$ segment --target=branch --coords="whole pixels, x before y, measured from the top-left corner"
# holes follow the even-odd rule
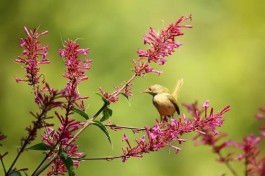
[[[238,176],[238,174],[236,172],[229,163],[229,162],[225,160],[225,162],[224,162],[228,169],[229,169],[233,176]],[[217,153],[220,158],[223,158],[222,154],[219,152]]]
[[[6,153],[2,154],[4,155],[0,154],[0,158],[1,164],[5,174],[7,174],[6,168],[3,160],[4,156],[8,154],[6,151]]]
[[[84,158],[72,158],[73,160],[84,161],[90,160],[91,161],[100,160],[104,160],[111,161],[112,160],[122,158],[127,156],[123,155],[120,155],[118,156],[112,156],[102,157],[98,157]]]
[[[144,128],[139,127],[125,126],[113,124],[105,124],[105,126],[107,126],[111,128],[112,130],[116,130],[125,129],[132,130],[134,132],[143,131],[146,129]]]

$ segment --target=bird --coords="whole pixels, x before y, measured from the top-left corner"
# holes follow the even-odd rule
[[[153,96],[153,104],[156,108],[160,115],[162,121],[165,120],[167,120],[167,117],[173,117],[173,116],[176,111],[178,115],[180,115],[180,111],[179,107],[177,103],[177,99],[180,87],[181,87],[183,83],[183,79],[177,81],[174,91],[173,90],[172,95],[167,88],[159,84],[155,84],[148,87],[149,88],[142,92],[145,93],[147,93]]]

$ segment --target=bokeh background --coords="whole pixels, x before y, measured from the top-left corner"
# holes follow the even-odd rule
[[[179,103],[210,100],[216,111],[227,105],[231,105],[232,110],[225,115],[226,119],[225,123],[220,130],[228,132],[232,139],[240,140],[244,136],[252,132],[257,135],[259,123],[253,118],[259,106],[265,105],[265,76],[264,72],[265,58],[265,0],[244,1],[236,0],[202,0],[198,1],[172,0],[122,0],[72,1],[68,0],[62,1],[45,0],[41,1],[27,0],[22,1],[16,0],[0,0],[0,6],[0,130],[9,136],[0,151],[10,151],[5,163],[9,165],[14,157],[21,137],[26,134],[24,128],[31,122],[32,118],[29,114],[30,110],[36,110],[30,88],[24,84],[15,83],[14,77],[22,77],[24,73],[20,65],[14,63],[14,59],[22,53],[19,44],[19,38],[25,36],[23,25],[32,28],[40,26],[41,31],[48,30],[49,34],[42,39],[43,43],[49,45],[49,57],[51,61],[51,65],[44,65],[42,69],[51,85],[59,89],[63,88],[65,81],[61,76],[64,70],[62,60],[57,54],[58,48],[62,47],[62,40],[80,38],[81,48],[91,47],[90,57],[93,61],[92,69],[88,73],[90,80],[80,86],[81,94],[91,96],[87,102],[87,110],[90,115],[94,114],[102,104],[99,97],[95,94],[101,85],[106,91],[112,91],[114,86],[118,85],[131,76],[131,60],[137,57],[136,50],[143,47],[143,35],[148,32],[150,25],[158,30],[175,21],[182,15],[193,15],[192,29],[185,29],[185,35],[179,39],[184,45],[171,56],[163,67],[159,67],[164,73],[159,76],[150,74],[145,77],[135,80],[133,89],[134,95],[130,101],[130,107],[124,98],[118,103],[111,106],[114,111],[112,121],[118,124],[137,126],[152,125],[158,114],[151,103],[151,97],[139,93],[151,84],[156,83],[162,84],[169,88],[173,88],[177,79],[184,78],[184,84],[179,97]],[[145,155],[140,159],[130,159],[123,164],[121,160],[107,161],[94,161],[82,162],[76,173],[77,175],[126,176],[138,175],[143,176],[150,175],[154,176],[183,175],[195,176],[200,175],[231,175],[225,166],[215,162],[216,157],[208,147],[195,147],[191,140],[193,136],[186,136],[187,142],[182,145],[182,151],[177,155],[167,149]],[[123,132],[110,132],[113,139],[113,146],[109,145],[103,133],[96,128],[90,127],[79,139],[80,150],[86,152],[88,156],[104,156],[121,154],[121,147],[126,145],[121,142]],[[16,167],[25,167],[34,168],[43,154],[31,151],[22,156]],[[239,165],[235,165],[241,174],[242,169]],[[132,137],[131,131],[125,132]]]

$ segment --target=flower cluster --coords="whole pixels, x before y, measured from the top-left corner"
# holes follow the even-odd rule
[[[127,94],[126,90],[123,92],[124,89],[130,90],[131,83],[135,77],[144,75],[148,73],[154,73],[160,75],[162,71],[154,69],[151,65],[151,63],[157,63],[161,65],[164,65],[166,61],[166,57],[172,54],[181,44],[175,41],[175,38],[184,34],[181,30],[183,28],[191,28],[191,25],[182,25],[183,22],[191,18],[191,16],[186,17],[182,16],[182,17],[178,19],[175,23],[171,24],[167,27],[158,33],[151,27],[149,33],[144,36],[144,44],[149,44],[150,48],[146,50],[140,49],[137,50],[138,58],[133,60],[133,66],[132,70],[134,74],[129,80],[124,83],[124,85],[114,90],[113,93],[109,93],[105,92],[101,87],[99,90],[103,97],[110,102],[114,103],[118,101],[119,94]],[[131,93],[127,95],[132,95]]]
[[[104,99],[108,101],[110,103],[114,103],[118,101],[119,99],[118,95],[121,93],[122,94],[127,98],[128,98],[133,95],[131,89],[132,84],[133,84],[132,82],[128,82],[123,85],[115,87],[115,89],[112,94],[110,94],[106,92],[100,87],[99,89],[100,93]]]
[[[211,132],[213,135],[217,134],[216,127],[220,127],[223,122],[223,114],[230,110],[230,106],[225,106],[222,111],[215,113],[213,112],[213,108],[210,109],[210,114],[206,113],[206,117],[201,117],[201,114],[197,112],[193,118],[186,118],[184,115],[177,119],[172,118],[169,122],[164,121],[158,122],[151,128],[145,127],[147,138],[144,136],[140,139],[136,141],[137,145],[133,148],[125,134],[123,140],[127,143],[128,147],[123,149],[123,161],[125,161],[131,157],[142,157],[142,154],[151,152],[152,151],[156,151],[162,148],[167,147],[171,147],[177,152],[181,149],[172,143],[172,142],[176,141],[180,144],[186,140],[180,137],[187,133],[194,132],[198,132],[204,135],[206,130]]]
[[[90,60],[81,61],[78,55],[84,55],[84,56],[88,54],[89,49],[79,49],[79,44],[71,40],[66,41],[63,49],[59,49],[59,55],[64,58],[66,69],[64,76],[68,81],[65,88],[61,91],[61,95],[65,98],[65,101],[61,104],[61,108],[65,109],[65,114],[63,115],[56,111],[55,113],[60,122],[60,126],[56,131],[52,128],[47,128],[45,135],[42,136],[42,141],[46,144],[52,148],[59,146],[61,152],[63,150],[65,155],[70,158],[75,157],[80,157],[84,154],[82,152],[78,152],[78,147],[75,143],[75,138],[73,134],[83,125],[79,122],[70,118],[70,115],[73,114],[73,110],[74,106],[84,110],[84,105],[83,100],[89,98],[85,96],[80,96],[78,91],[78,87],[79,83],[88,79],[85,73],[85,71],[89,69],[92,61]],[[68,171],[68,169],[64,162],[61,158],[56,158],[57,152],[53,152],[49,154],[49,159],[53,160],[52,169],[49,173],[49,175],[58,174],[62,174]],[[73,165],[77,167],[79,164],[79,160],[74,160]]]
[[[63,49],[59,49],[59,55],[64,58],[65,58],[66,74],[65,72],[64,77],[77,84],[83,81],[88,79],[88,78],[85,73],[85,71],[89,69],[91,65],[92,60],[86,59],[88,60],[82,61],[79,59],[79,55],[83,55],[85,56],[88,54],[89,48],[82,49],[78,49],[79,45],[77,42],[71,40],[67,40],[66,42],[65,40],[65,45]]]
[[[153,72],[154,73],[158,75],[162,74],[162,71],[158,70],[155,69],[150,66],[151,65],[146,62],[138,62],[135,60],[133,60],[134,67],[133,69],[134,73],[138,76],[144,75],[144,74]]]
[[[265,157],[262,157],[260,160],[258,157],[260,153],[258,146],[260,142],[260,137],[256,137],[252,134],[250,134],[250,135],[244,138],[242,142],[234,142],[234,146],[242,151],[242,154],[236,156],[235,160],[239,160],[239,161],[243,160],[246,166],[246,175],[257,175],[264,176],[265,174]]]
[[[225,137],[229,136],[225,133],[218,133],[217,135],[213,135],[210,131],[206,130],[205,133],[200,133],[194,138],[195,144],[206,145],[211,146],[213,152],[219,156],[218,161],[226,165],[233,175],[238,175],[236,171],[232,167],[229,162],[236,161],[242,161],[245,166],[245,175],[251,176],[258,175],[262,176],[265,175],[265,157],[261,155],[260,151],[258,147],[262,138],[259,136],[255,136],[251,134],[246,137],[240,142],[229,139],[228,141]],[[264,108],[260,108],[261,113],[259,113],[255,116],[259,119],[264,119]],[[193,105],[187,106],[189,110],[197,109],[197,111],[203,112],[203,110],[199,108],[194,104]],[[240,155],[235,155],[235,149],[240,151]],[[264,129],[262,125],[261,130],[261,136],[263,136]],[[228,149],[228,152],[224,155],[223,149]]]
[[[28,131],[28,136],[22,138],[22,143],[28,144],[35,139],[37,135],[37,131],[42,128],[53,126],[53,124],[46,122],[52,117],[48,116],[48,112],[57,107],[61,107],[63,103],[60,99],[61,98],[61,94],[59,91],[52,88],[46,83],[42,89],[36,89],[35,96],[35,102],[40,110],[40,113],[36,112],[36,113],[31,112],[31,114],[35,119],[32,123],[34,124],[29,126],[26,129],[27,133]]]
[[[66,71],[64,75],[64,77],[68,79],[69,81],[63,91],[63,95],[71,99],[70,101],[73,101],[79,108],[84,110],[84,105],[82,100],[89,98],[85,96],[80,96],[78,90],[78,84],[83,81],[87,80],[88,78],[85,73],[85,71],[89,70],[91,66],[92,60],[87,59],[83,61],[82,62],[78,55],[82,55],[86,56],[88,53],[89,49],[88,48],[82,49],[78,49],[79,45],[76,41],[69,40],[65,42],[65,45],[63,49],[59,49],[59,55],[64,58],[65,65],[66,67]],[[80,100],[80,103],[77,103],[77,100]]]
[[[60,120],[62,125],[59,127],[58,131],[55,131],[55,130],[51,128],[47,128],[45,133],[46,134],[42,135],[42,140],[44,143],[52,148],[53,147],[59,145],[60,149],[59,151],[55,150],[51,153],[50,154],[48,159],[51,159],[57,155],[61,156],[60,157],[55,159],[52,164],[51,169],[48,174],[49,175],[54,175],[63,174],[68,171],[68,169],[65,164],[61,157],[65,154],[67,157],[74,158],[80,158],[84,156],[83,152],[79,152],[78,150],[78,146],[74,143],[76,141],[71,141],[73,137],[74,132],[79,129],[80,125],[81,125],[80,122],[76,121],[72,119],[67,119],[61,116],[57,113],[57,115]],[[77,160],[73,160],[73,166],[77,167],[81,163]],[[57,153],[60,152],[62,153]]]
[[[181,28],[191,28],[191,25],[182,25],[182,23],[188,19],[191,19],[191,16],[187,17],[182,16],[182,17],[178,19],[175,23],[171,24],[165,29],[161,30],[160,33],[156,32],[151,26],[149,33],[144,36],[144,44],[148,44],[150,47],[148,50],[138,49],[137,54],[138,52],[138,57],[137,61],[139,62],[134,61],[134,67],[133,71],[134,71],[136,75],[143,75],[150,72],[159,73],[161,72],[152,68],[149,63],[154,62],[152,63],[157,63],[163,66],[166,62],[166,58],[174,52],[175,52],[175,49],[181,46],[181,44],[175,41],[175,38],[184,34],[181,30]],[[141,60],[145,60],[145,62],[140,62]]]
[[[191,28],[191,26],[189,25],[182,25],[181,23],[186,20],[191,18],[191,16],[188,17],[181,17],[177,22],[170,25],[165,29],[158,33],[151,27],[149,32],[144,38],[144,44],[148,44],[151,48],[146,50],[138,49],[137,53],[138,53],[139,57],[138,60],[147,59],[149,63],[150,62],[153,62],[158,63],[162,65],[166,63],[166,59],[164,58],[172,54],[176,48],[177,48],[182,45],[181,44],[175,41],[175,37],[185,34],[179,29],[183,28]]]
[[[40,33],[39,34],[37,29],[30,30],[24,27],[24,29],[27,35],[25,38],[20,38],[20,45],[23,49],[23,56],[19,56],[14,60],[18,63],[22,64],[26,73],[25,77],[24,79],[20,78],[16,78],[16,82],[26,82],[32,86],[35,97],[35,102],[38,106],[40,110],[39,114],[31,112],[31,114],[35,119],[30,126],[26,127],[26,131],[28,132],[28,137],[22,137],[21,150],[24,150],[25,146],[35,139],[37,134],[38,130],[45,127],[52,126],[52,124],[48,124],[46,120],[50,118],[46,114],[53,108],[61,106],[62,103],[58,99],[61,97],[60,92],[50,87],[43,77],[42,81],[43,85],[40,85],[40,78],[45,76],[40,73],[40,65],[44,64],[48,64],[51,62],[47,58],[48,50],[48,46],[43,46],[40,41],[39,38],[47,34],[48,30]]]
[[[157,63],[162,66],[166,61],[166,57],[172,54],[181,44],[175,41],[175,37],[182,35],[181,28],[190,28],[191,26],[181,24],[190,17],[182,17],[175,23],[170,25],[159,33],[156,33],[152,27],[149,32],[144,38],[144,43],[149,45],[151,49],[145,50],[138,49],[138,57],[134,62],[133,75],[129,79],[119,86],[111,93],[107,93],[101,87],[99,90],[104,100],[104,104],[95,114],[91,120],[85,112],[84,100],[89,97],[80,95],[78,88],[79,84],[88,79],[86,71],[90,69],[92,61],[88,59],[84,60],[79,59],[81,56],[85,56],[89,53],[89,48],[80,49],[78,43],[73,40],[66,40],[63,48],[58,51],[64,62],[66,68],[63,77],[67,79],[67,83],[63,89],[55,89],[45,80],[45,76],[40,71],[41,64],[48,64],[51,62],[47,59],[48,51],[48,46],[43,46],[39,39],[43,36],[48,33],[47,31],[39,33],[37,29],[30,30],[24,27],[27,36],[20,40],[20,45],[23,49],[22,56],[18,56],[15,61],[22,64],[26,73],[24,78],[16,78],[16,82],[27,82],[32,88],[34,96],[34,100],[39,110],[30,114],[35,118],[31,125],[26,128],[27,136],[22,138],[20,147],[17,155],[11,164],[9,168],[5,169],[3,158],[8,152],[0,155],[0,161],[4,169],[5,175],[9,175],[20,174],[26,168],[17,169],[16,164],[22,153],[27,149],[44,151],[45,156],[33,172],[33,176],[40,175],[47,167],[52,166],[47,175],[63,175],[66,171],[70,175],[74,175],[73,168],[78,166],[85,155],[78,151],[78,146],[74,143],[80,134],[90,125],[95,125],[101,129],[111,142],[107,128],[103,121],[109,118],[112,114],[112,110],[107,107],[110,103],[118,102],[118,96],[121,94],[128,98],[133,95],[131,87],[132,87],[134,78],[153,72],[159,75],[162,72],[152,68],[151,63]],[[186,119],[184,115],[178,120],[173,119],[169,122],[158,122],[151,128],[134,129],[137,131],[145,131],[147,136],[140,139],[137,147],[132,147],[125,135],[124,141],[130,146],[124,150],[124,156],[115,158],[123,158],[124,162],[128,157],[138,156],[151,151],[156,151],[167,146],[172,148],[177,151],[181,149],[172,144],[173,141],[184,142],[185,140],[180,138],[181,135],[192,131],[200,131],[202,126],[215,132],[215,127],[222,124],[222,113],[219,118],[217,114],[211,114],[204,120],[197,116],[192,120]],[[45,132],[41,136],[42,142],[34,145],[29,146],[36,138],[38,133],[41,129]],[[86,119],[84,122],[78,121],[71,117],[75,112]],[[57,117],[59,124],[58,126],[49,119]],[[103,116],[100,121],[96,120],[102,112]],[[0,141],[6,137],[0,133]]]
[[[18,56],[16,60],[14,60],[18,63],[20,63],[24,64],[24,68],[26,72],[26,79],[16,78],[17,83],[22,81],[27,82],[31,85],[39,84],[40,80],[41,74],[39,74],[40,67],[38,66],[41,64],[49,64],[50,61],[47,58],[48,50],[48,46],[42,46],[39,40],[38,39],[44,35],[48,33],[48,31],[45,31],[41,33],[37,33],[37,29],[29,30],[25,27],[24,26],[25,33],[26,31],[27,37],[25,38],[21,38],[20,41],[20,46],[25,49],[23,51],[23,56]]]
[[[116,91],[113,92],[115,93],[110,94],[106,92],[100,87],[99,90],[102,96],[108,101],[114,103],[118,101],[118,96],[116,96],[117,89]]]
[[[18,153],[18,157],[16,158],[7,172],[7,174],[11,174],[13,169],[12,168],[21,154],[25,149],[27,145],[31,143],[36,138],[38,130],[44,128],[46,132],[42,137],[42,141],[48,148],[47,154],[45,159],[50,159],[52,164],[52,169],[51,174],[62,174],[69,169],[61,158],[56,156],[61,155],[63,150],[63,154],[68,157],[79,157],[83,155],[83,153],[77,151],[78,146],[74,143],[77,136],[73,136],[82,124],[70,117],[74,112],[74,107],[84,110],[84,104],[83,100],[89,98],[86,96],[80,96],[78,89],[78,85],[83,81],[87,80],[86,72],[90,67],[92,61],[88,59],[83,61],[78,57],[81,55],[87,55],[89,50],[90,49],[79,49],[79,45],[77,42],[70,40],[66,41],[64,48],[59,49],[59,55],[64,58],[66,70],[63,76],[68,79],[68,81],[64,89],[58,90],[53,88],[47,83],[45,79],[41,82],[40,81],[41,74],[39,73],[40,69],[40,64],[49,64],[49,60],[47,58],[47,50],[48,46],[42,46],[38,38],[48,33],[46,32],[38,33],[36,29],[28,30],[25,26],[24,30],[27,32],[27,37],[21,40],[21,47],[24,48],[23,53],[24,57],[20,56],[16,59],[16,62],[23,64],[26,72],[26,79],[22,79],[16,78],[17,83],[21,81],[28,82],[33,88],[33,92],[35,96],[35,102],[38,106],[39,112],[35,113],[31,112],[35,119],[30,126],[26,128],[28,135],[22,138],[21,148]],[[56,131],[52,127],[54,124],[47,121],[54,116],[48,115],[48,112],[58,107],[64,110],[64,114],[62,115],[57,111],[55,111],[55,116],[59,119],[60,123],[59,127]],[[73,166],[79,166],[79,161],[75,160],[73,162]],[[33,175],[39,172],[41,165],[34,171]]]

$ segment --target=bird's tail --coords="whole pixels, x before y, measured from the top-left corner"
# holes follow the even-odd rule
[[[177,80],[174,91],[172,92],[172,96],[177,100],[179,93],[181,86],[182,88],[183,83],[183,79],[178,79],[180,80]]]

